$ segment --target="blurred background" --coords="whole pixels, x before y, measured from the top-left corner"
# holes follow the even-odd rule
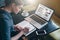
[[[23,10],[27,11],[28,12],[35,10],[36,10],[37,6],[40,4],[42,4],[48,7],[53,9],[54,11],[54,13],[51,19],[53,23],[56,27],[60,28],[60,0],[23,0],[24,6],[23,5]],[[51,38],[54,38],[56,40],[60,40],[60,29],[58,30],[57,30],[49,34],[49,38],[47,39]],[[17,15],[13,15],[13,19],[15,20],[14,23],[16,24],[21,21],[22,21],[24,17],[23,17],[19,14]],[[6,5],[2,2],[2,5],[0,4],[1,7],[3,5]],[[0,0],[0,2],[1,3],[1,1],[5,1],[4,0]],[[22,19],[17,18],[20,17]],[[21,12],[20,11],[20,13],[21,13]],[[15,16],[16,16],[16,17],[15,18]],[[16,21],[17,20],[19,21]],[[48,37],[48,36],[47,35],[47,37]]]

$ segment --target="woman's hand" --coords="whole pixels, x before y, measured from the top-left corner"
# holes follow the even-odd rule
[[[14,25],[14,28],[15,30],[20,32],[20,31],[24,29],[20,26],[16,25]]]
[[[22,30],[24,33],[28,33],[29,32],[29,28],[26,28],[26,27]]]
[[[23,34],[29,32],[29,28],[27,28],[25,27],[24,29],[17,25],[14,25],[14,29],[17,31],[19,31],[19,33],[10,39],[13,40],[17,40],[23,35],[25,35]]]
[[[21,26],[15,25],[14,24],[14,29],[17,31],[23,31],[25,33],[29,32],[29,28],[25,27],[24,30]]]

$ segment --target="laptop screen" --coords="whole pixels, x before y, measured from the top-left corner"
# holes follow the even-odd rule
[[[41,4],[40,3],[35,13],[36,14],[41,17],[47,21],[49,21],[49,20],[51,17],[53,13],[53,10]]]

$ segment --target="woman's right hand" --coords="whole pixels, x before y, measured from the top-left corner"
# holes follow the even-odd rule
[[[26,27],[22,30],[24,33],[28,33],[29,32],[29,28],[26,28]]]

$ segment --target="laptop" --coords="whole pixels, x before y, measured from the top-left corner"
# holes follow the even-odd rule
[[[37,28],[40,29],[46,25],[48,24],[48,22],[50,19],[54,11],[54,10],[51,9],[41,4],[39,4],[37,10],[36,8],[35,14],[33,14],[26,18],[24,19],[26,20]]]
[[[36,28],[27,21],[25,20],[23,20],[23,21],[17,24],[19,26],[23,28],[24,30],[25,27],[29,29],[29,32],[23,34],[26,36],[27,36],[36,30]]]

